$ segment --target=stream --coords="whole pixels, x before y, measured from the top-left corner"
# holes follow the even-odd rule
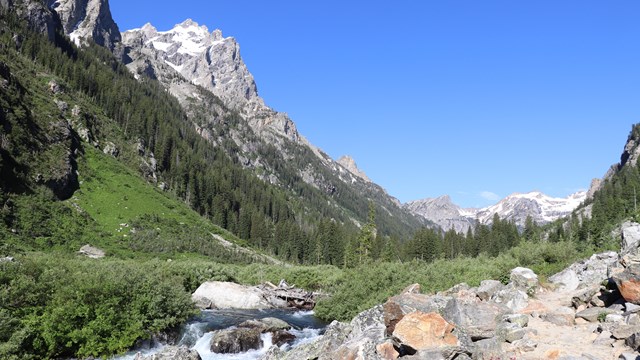
[[[280,348],[295,347],[313,340],[322,334],[327,324],[315,317],[313,311],[302,311],[282,309],[268,309],[266,310],[209,310],[203,311],[196,317],[187,322],[183,327],[180,339],[177,345],[186,346],[197,351],[203,360],[247,360],[260,358],[272,345],[271,334],[262,334],[264,346],[260,349],[238,354],[218,354],[210,352],[210,341],[214,331],[233,327],[247,320],[271,317],[280,319],[290,324],[292,328],[289,332],[297,337],[291,345],[284,345]],[[123,356],[113,358],[112,360],[133,360],[139,351],[144,355],[151,355],[158,352],[164,348],[165,344],[155,344],[146,348],[134,350]]]

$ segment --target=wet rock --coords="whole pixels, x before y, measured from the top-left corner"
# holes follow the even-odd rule
[[[243,328],[252,328],[257,330],[262,333],[279,331],[280,330],[288,330],[292,327],[286,322],[282,320],[275,318],[271,317],[267,317],[267,318],[247,320],[238,325],[238,327]]]
[[[429,350],[459,345],[458,339],[453,333],[454,325],[448,322],[439,314],[434,312],[430,313],[425,313],[418,311],[405,315],[396,326],[393,335],[403,346],[407,346],[417,351],[424,350]]]
[[[140,353],[136,354],[134,360],[201,360],[199,353],[195,350],[191,350],[183,346],[179,347],[169,346],[159,352],[153,355],[148,356],[144,356]]]
[[[311,342],[301,345],[289,351],[285,352],[276,347],[272,347],[262,358],[262,360],[294,360],[307,359],[330,360],[336,359],[336,350],[347,341],[351,329],[350,325],[334,321],[327,328],[324,335]]]
[[[296,336],[285,330],[280,330],[272,332],[272,343],[276,345],[277,346],[281,346],[285,344],[291,344],[296,338]]]
[[[214,332],[210,345],[211,352],[224,354],[244,352],[261,348],[263,345],[261,338],[261,334],[257,329],[241,328],[235,329],[227,329]]]

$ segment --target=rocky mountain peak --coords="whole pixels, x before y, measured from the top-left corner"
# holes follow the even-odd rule
[[[479,209],[470,208],[465,210],[454,204],[448,195],[410,202],[404,205],[408,210],[437,224],[445,230],[453,229],[459,232],[464,232],[477,221],[483,224],[491,224],[494,214],[498,214],[501,219],[513,221],[523,229],[527,217],[531,216],[534,221],[540,225],[548,223],[569,214],[585,200],[587,195],[587,191],[580,191],[563,198],[557,198],[551,197],[539,191],[533,191],[526,193],[515,193],[508,196],[494,205]]]
[[[358,167],[355,161],[351,156],[347,155],[340,157],[337,162],[345,168],[354,175],[368,182],[372,182],[371,181],[364,172],[360,169]]]
[[[48,4],[51,9],[57,13],[60,19],[65,33],[79,46],[90,40],[113,51],[117,45],[121,40],[120,32],[112,17],[109,6],[108,0],[48,0]]]

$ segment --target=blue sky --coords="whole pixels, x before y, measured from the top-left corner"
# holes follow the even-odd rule
[[[122,31],[149,23],[164,31],[188,18],[236,38],[241,46],[241,55],[256,79],[259,93],[272,108],[289,114],[302,134],[334,158],[349,153],[368,176],[402,201],[449,194],[461,206],[486,206],[511,193],[539,190],[554,196],[563,196],[588,187],[592,178],[602,176],[619,157],[632,123],[640,121],[640,2],[636,1],[333,1],[183,1],[110,0],[113,16]]]

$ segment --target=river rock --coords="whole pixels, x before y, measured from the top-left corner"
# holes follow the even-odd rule
[[[285,352],[276,346],[271,347],[266,354],[260,360],[294,360],[307,359],[330,360],[336,359],[335,352],[338,348],[346,342],[351,331],[351,325],[334,321],[327,327],[324,335],[308,343],[303,344]]]
[[[616,274],[612,277],[616,284],[623,298],[628,302],[638,305],[640,305],[640,265],[633,264],[624,269],[625,270]]]
[[[276,345],[277,346],[281,346],[285,344],[291,344],[296,338],[296,336],[285,330],[278,330],[273,332],[272,333],[272,343]]]
[[[153,355],[145,356],[138,352],[133,360],[201,360],[199,353],[195,350],[191,350],[184,346],[178,347],[172,346],[168,346],[159,352]]]
[[[263,346],[263,342],[261,338],[261,333],[257,329],[241,328],[237,328],[235,329],[227,329],[214,332],[210,345],[211,351],[215,353],[223,353],[221,354],[246,352],[246,351],[259,349]]]
[[[458,338],[453,333],[455,326],[448,322],[439,314],[434,312],[426,313],[417,311],[406,315],[396,324],[393,335],[403,346],[407,346],[416,351],[437,349],[444,347],[459,346]]]
[[[264,299],[260,290],[255,288],[241,285],[230,282],[209,281],[202,284],[192,295],[192,299],[195,303],[201,301],[200,298],[210,299],[212,308],[225,309],[264,309],[271,308],[271,304]]]
[[[288,330],[292,327],[286,322],[277,318],[269,317],[266,318],[258,319],[253,319],[245,321],[239,324],[238,327],[243,328],[251,328],[256,329],[262,333],[279,331],[280,330]]]

